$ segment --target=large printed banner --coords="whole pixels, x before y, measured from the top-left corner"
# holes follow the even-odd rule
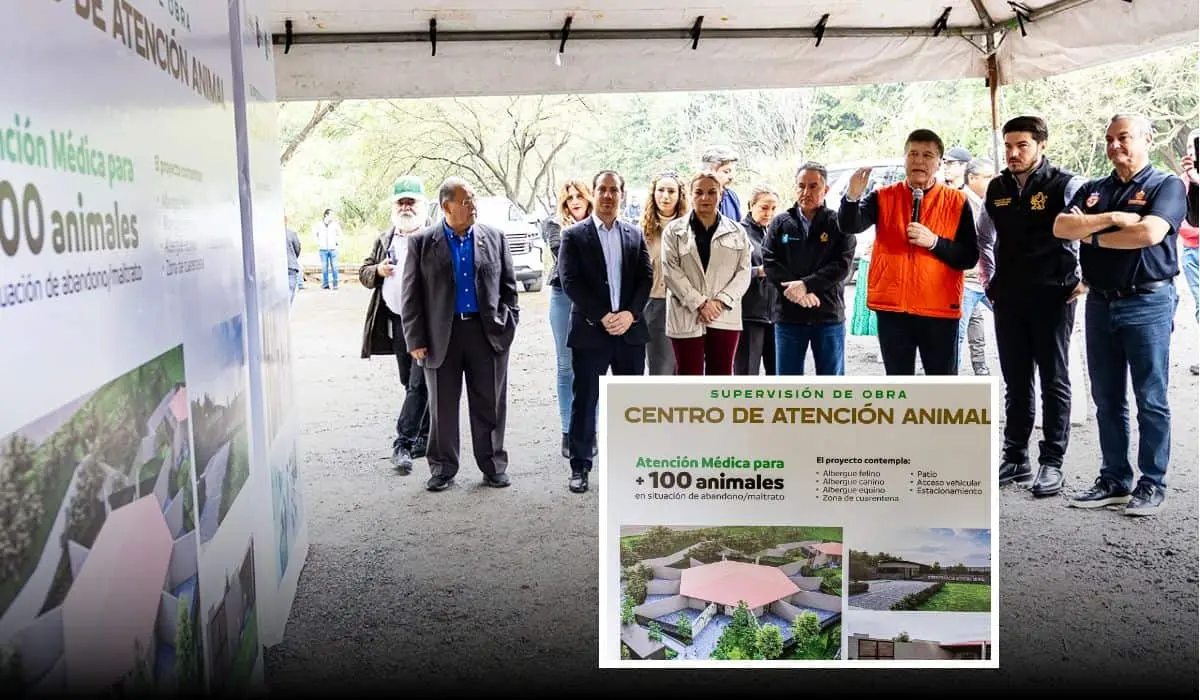
[[[612,378],[607,378],[601,403],[603,426],[601,510],[600,665],[605,668],[770,666],[998,668],[996,431],[997,387],[994,379],[898,381],[893,378],[810,378],[755,378],[755,382],[688,378]]]
[[[253,686],[262,673],[263,619],[277,619],[285,603],[258,582],[277,575],[277,538],[260,505],[271,502],[271,466],[259,455],[253,408],[264,383],[250,381],[259,325],[247,316],[247,298],[235,115],[238,95],[232,59],[229,9],[225,3],[121,1],[15,3],[4,11],[7,37],[0,45],[0,64],[6,66],[6,115],[0,117],[0,340],[0,546],[0,686],[20,693],[165,692],[233,692]]]
[[[263,419],[254,426],[260,441],[259,462],[269,467],[264,472],[263,494],[269,493],[271,507],[258,509],[267,518],[259,527],[265,536],[256,541],[256,556],[265,564],[258,569],[259,590],[270,591],[274,605],[260,609],[262,642],[269,646],[281,642],[308,544],[297,458],[298,415],[294,409],[290,324],[290,311],[282,185],[280,170],[273,53],[265,0],[242,0],[230,3],[232,33],[241,39],[240,60],[235,62],[243,67],[240,89],[245,96],[244,159],[242,194],[247,295],[250,312],[251,353],[262,360],[251,367],[251,385],[260,388],[255,414]]]

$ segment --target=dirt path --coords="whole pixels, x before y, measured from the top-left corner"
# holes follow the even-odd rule
[[[525,309],[510,369],[509,447],[513,487],[499,490],[480,487],[474,463],[465,461],[456,488],[435,495],[422,490],[426,466],[420,461],[411,477],[396,476],[387,459],[401,398],[394,359],[358,357],[367,292],[349,283],[336,293],[311,285],[298,293],[294,311],[296,396],[303,420],[300,461],[312,545],[283,643],[267,651],[267,680],[278,693],[399,691],[584,692],[598,688],[681,693],[743,688],[747,673],[647,673],[597,670],[597,487],[583,497],[566,491],[567,468],[560,456],[551,341],[544,294],[521,294]],[[1195,687],[1197,648],[1197,381],[1186,371],[1198,351],[1190,296],[1182,287],[1172,370],[1172,402],[1175,428],[1170,512],[1138,521],[1115,513],[1072,511],[1061,497],[1037,502],[1017,488],[1001,493],[1001,671],[956,674],[958,690],[1054,687],[1152,690],[1167,684]],[[1100,461],[1093,422],[1076,429],[1068,456],[1068,491],[1088,488]],[[847,373],[881,375],[874,339],[850,337],[847,350]],[[795,674],[754,674],[755,689],[794,692]],[[806,679],[826,678],[842,692],[855,683],[879,683],[876,674],[806,674]],[[906,673],[910,682],[930,683],[928,671]],[[993,371],[999,370],[989,332]]]

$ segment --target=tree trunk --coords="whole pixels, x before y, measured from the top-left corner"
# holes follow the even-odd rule
[[[318,102],[312,115],[307,123],[285,148],[280,158],[281,167],[286,166],[299,147],[311,134],[319,124],[339,107],[343,100],[337,99],[327,102]]]

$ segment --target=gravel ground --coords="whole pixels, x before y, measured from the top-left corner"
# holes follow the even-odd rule
[[[502,490],[483,488],[468,456],[454,488],[435,494],[423,491],[424,462],[408,477],[396,476],[387,459],[401,396],[394,360],[358,358],[367,292],[352,284],[335,293],[310,287],[299,292],[294,311],[297,399],[303,416],[301,465],[311,546],[284,640],[266,652],[266,678],[274,692],[292,694],[373,692],[409,688],[432,692],[592,692],[602,683],[613,691],[692,693],[744,687],[746,671],[661,673],[637,670],[601,671],[597,668],[597,487],[580,497],[566,490],[568,470],[561,458],[546,294],[522,294],[523,316],[510,368],[508,441],[513,486]],[[1066,688],[1195,690],[1197,675],[1197,381],[1186,369],[1198,354],[1191,296],[1182,288],[1173,353],[1171,401],[1174,411],[1174,448],[1168,511],[1147,520],[1067,508],[1064,497],[1036,501],[1016,486],[1001,492],[1000,671],[885,671],[849,676],[832,671],[805,671],[805,687],[881,689],[880,683],[955,682],[959,691]],[[1067,493],[1088,488],[1100,463],[1094,421],[1075,429],[1067,458]],[[848,338],[847,374],[882,375],[873,338]],[[795,690],[793,674],[758,673],[752,678],[757,689]]]

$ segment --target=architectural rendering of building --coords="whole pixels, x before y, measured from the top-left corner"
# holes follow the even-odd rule
[[[978,660],[991,658],[991,642],[986,640],[973,640],[953,642],[945,642],[917,639],[904,640],[875,638],[862,634],[851,634],[848,638],[848,659],[863,660]]]

